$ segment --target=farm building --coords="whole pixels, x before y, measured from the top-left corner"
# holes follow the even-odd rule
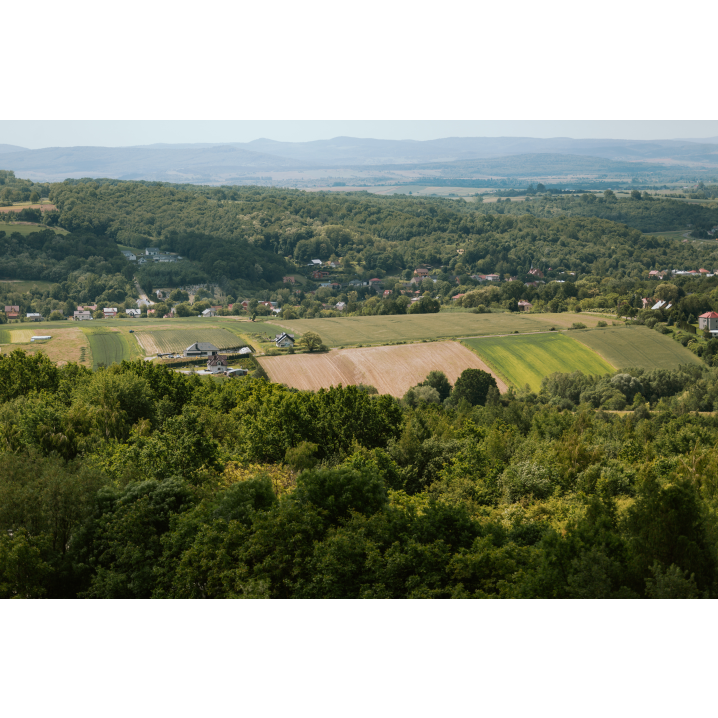
[[[294,335],[284,332],[275,336],[275,345],[279,348],[284,348],[293,347],[295,342]]]
[[[50,339],[53,337],[50,335],[37,335],[31,337],[31,342],[40,341],[45,341]]]
[[[525,300],[520,300],[518,303],[519,310],[522,311],[529,311],[531,310],[533,305],[529,302]]]
[[[105,308],[103,309],[104,317],[107,318],[111,318],[116,317],[118,312],[117,308]]]
[[[208,342],[195,342],[184,351],[184,357],[207,357],[216,355],[219,351],[219,348]]]
[[[91,311],[75,311],[73,314],[73,321],[79,321],[92,320],[93,318]]]
[[[158,256],[160,253],[160,248],[148,247],[145,251],[146,256]]]
[[[216,354],[209,357],[207,363],[207,370],[213,373],[217,373],[225,371],[227,368],[227,355],[220,355]]]
[[[26,317],[29,321],[32,321],[39,322],[44,320],[43,316],[39,313],[28,313],[27,312]]]
[[[136,261],[137,259],[137,255],[132,252],[127,250],[123,250],[122,253],[129,261]]]
[[[227,369],[226,374],[227,377],[240,376],[245,376],[250,372],[246,369],[240,368],[230,368],[232,369]]]
[[[20,307],[16,305],[6,305],[4,308],[4,312],[8,319],[18,319],[20,311]]]
[[[414,276],[421,278],[427,278],[429,277],[429,273],[428,269],[422,268],[418,268],[414,270]]]
[[[707,329],[709,331],[714,332],[718,332],[718,313],[710,311],[712,312],[707,312],[699,316],[699,328],[703,330]]]
[[[126,315],[130,316],[131,317],[140,317],[141,315],[141,311],[139,308],[135,309],[131,308],[125,310]]]
[[[209,307],[202,312],[202,316],[205,317],[215,317],[217,313],[217,310],[212,307]]]

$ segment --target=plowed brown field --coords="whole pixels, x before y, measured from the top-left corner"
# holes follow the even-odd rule
[[[478,356],[455,341],[424,343],[393,346],[339,349],[322,354],[307,354],[257,358],[273,382],[286,384],[291,387],[303,390],[316,390],[340,385],[365,384],[373,386],[381,393],[400,397],[411,387],[424,380],[431,370],[442,370],[453,384],[464,369],[477,368],[492,373],[501,393],[507,391],[507,387]]]

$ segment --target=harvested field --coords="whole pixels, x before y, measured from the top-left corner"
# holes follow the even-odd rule
[[[400,397],[411,387],[424,380],[431,370],[442,370],[453,384],[464,369],[477,368],[492,373],[496,379],[500,391],[505,392],[507,387],[478,356],[456,342],[447,341],[438,343],[345,349],[336,350],[322,354],[307,354],[270,357],[258,357],[259,361],[273,382],[284,383],[291,387],[304,390],[315,390],[339,385],[364,384],[374,386],[381,393]]]
[[[247,344],[233,333],[223,328],[203,326],[197,326],[196,328],[178,329],[159,329],[155,331],[138,331],[134,335],[148,356],[159,353],[177,353],[182,352],[196,341],[212,343],[220,349],[227,349],[245,346]]]
[[[78,362],[89,366],[89,346],[87,338],[79,328],[73,327],[60,329],[44,323],[33,330],[3,330],[16,343],[3,345],[3,352],[9,352],[19,348],[29,354],[44,353],[56,364],[61,365],[71,362]],[[30,336],[39,335],[51,335],[52,339],[39,343],[30,343]],[[27,332],[27,339],[24,338],[24,334],[17,334],[21,332]]]
[[[675,369],[682,364],[703,364],[698,357],[668,336],[663,335],[646,327],[638,326],[612,327],[590,331],[575,331],[571,336],[597,353],[616,368]]]
[[[478,353],[499,374],[516,387],[523,388],[527,383],[534,392],[540,390],[542,378],[556,372],[568,373],[580,370],[587,374],[604,374],[613,372],[613,367],[594,352],[567,335],[553,333],[547,334],[466,339],[462,342]]]

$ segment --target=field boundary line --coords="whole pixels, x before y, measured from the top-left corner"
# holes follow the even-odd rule
[[[470,351],[477,355],[504,383],[507,387],[520,388],[515,386],[513,382],[509,381],[506,376],[495,367],[494,364],[487,359],[472,347],[468,346],[461,341],[458,342]],[[510,335],[503,335],[506,336],[512,336]]]

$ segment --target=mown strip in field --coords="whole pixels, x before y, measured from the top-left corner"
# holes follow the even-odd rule
[[[523,388],[527,383],[534,392],[540,390],[542,378],[556,372],[569,373],[575,371],[581,371],[587,374],[606,374],[614,370],[611,365],[595,353],[572,338],[558,333],[495,337],[476,339],[466,339],[462,342],[481,356],[497,372],[517,388]]]
[[[701,364],[701,360],[690,351],[669,337],[643,326],[630,326],[628,327],[613,327],[595,330],[578,331],[573,335],[575,339],[597,353],[616,368],[675,369],[682,364]]]

